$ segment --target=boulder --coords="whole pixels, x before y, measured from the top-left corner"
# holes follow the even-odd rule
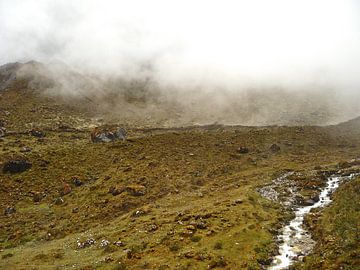
[[[275,153],[280,151],[281,150],[280,146],[276,144],[272,144],[270,147],[271,152]]]
[[[95,143],[98,142],[111,142],[116,140],[120,140],[125,141],[127,136],[127,131],[123,128],[112,129],[110,128],[102,128],[96,127],[91,133],[91,141]]]
[[[32,167],[32,163],[25,157],[21,156],[14,156],[10,158],[4,163],[2,171],[3,170],[4,173],[20,173],[25,171],[31,168]]]

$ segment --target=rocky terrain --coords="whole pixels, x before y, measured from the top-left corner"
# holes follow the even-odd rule
[[[20,64],[10,64],[2,68],[0,76],[0,210],[0,269],[248,269],[267,269],[278,251],[277,236],[284,225],[292,218],[294,205],[305,205],[314,202],[328,175],[357,171],[357,160],[360,156],[360,118],[341,124],[329,126],[263,126],[255,127],[214,124],[208,125],[171,125],[164,114],[153,113],[150,118],[140,117],[141,113],[130,114],[138,108],[140,113],[150,106],[145,99],[123,96],[128,113],[122,117],[109,114],[110,105],[100,106],[101,102],[109,97],[92,96],[60,97],[54,91],[56,83],[48,76],[40,77],[24,76],[18,69]],[[358,198],[359,178],[346,183],[333,195],[334,203],[323,211],[312,212],[306,222],[316,242],[313,253],[295,265],[295,269],[359,269],[359,235]],[[37,63],[29,63],[38,69],[43,68]],[[116,139],[102,140],[103,136]],[[127,132],[118,132],[121,127]]]

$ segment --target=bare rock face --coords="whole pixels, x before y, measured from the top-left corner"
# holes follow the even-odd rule
[[[3,172],[6,173],[20,173],[25,171],[31,168],[32,167],[32,163],[26,158],[22,156],[13,156],[4,163],[3,168]]]

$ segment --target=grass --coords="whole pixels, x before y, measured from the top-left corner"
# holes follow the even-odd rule
[[[360,181],[360,177],[345,184],[338,189],[334,196],[334,200],[331,206],[324,210],[318,220],[313,220],[315,237],[317,242],[314,252],[311,256],[306,257],[305,263],[298,265],[299,269],[342,269],[353,270],[360,269]]]
[[[258,269],[276,250],[273,233],[289,215],[277,204],[267,201],[256,192],[256,188],[267,183],[288,169],[305,173],[320,165],[332,165],[357,156],[360,148],[358,135],[341,133],[334,127],[258,127],[229,127],[215,126],[211,128],[194,127],[175,129],[163,129],[129,128],[130,141],[93,144],[90,140],[90,128],[83,128],[94,123],[90,115],[57,103],[53,106],[53,100],[34,96],[24,91],[9,91],[1,94],[0,107],[11,113],[1,116],[13,133],[1,139],[0,162],[5,162],[8,156],[19,152],[25,146],[30,146],[33,151],[23,153],[33,164],[32,168],[20,174],[0,174],[0,207],[14,206],[17,211],[10,216],[0,215],[0,247],[1,251],[0,268],[13,269],[205,269],[209,267],[229,269]],[[27,134],[32,122],[45,131],[46,135],[42,140]],[[64,182],[72,187],[72,192],[62,197],[64,204],[53,203],[60,197]],[[97,243],[83,249],[78,248],[77,241],[85,241],[92,237]],[[129,191],[129,186],[144,187],[146,192],[136,196]],[[41,192],[46,195],[40,202],[33,202],[32,194]],[[282,149],[277,153],[272,153],[269,148],[275,142]],[[249,148],[249,154],[239,154],[236,150],[242,146]],[[114,196],[108,192],[112,187],[125,191]],[[74,128],[69,131],[58,129],[60,122]],[[347,235],[348,231],[357,218],[348,220],[350,226],[343,229],[343,235]],[[78,187],[71,182],[76,177],[85,184]],[[100,247],[103,239],[110,241],[110,246]],[[342,216],[340,225],[346,224],[347,216]],[[124,245],[116,246],[112,244],[120,240]],[[305,179],[299,179],[305,186]]]

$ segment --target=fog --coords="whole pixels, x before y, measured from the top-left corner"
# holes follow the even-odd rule
[[[67,80],[66,73],[59,71],[59,67],[65,67],[84,75],[114,81],[151,81],[151,87],[161,98],[157,100],[180,106],[187,119],[202,122],[220,121],[226,123],[258,124],[298,121],[299,115],[307,112],[311,115],[325,115],[312,123],[341,121],[359,115],[360,84],[360,3],[355,0],[292,0],[186,1],[136,0],[132,1],[98,0],[58,1],[41,0],[0,0],[0,63],[35,60],[46,64],[55,80],[61,81],[61,94],[66,95],[87,94],[86,91],[105,91],[103,86],[83,88]],[[112,83],[110,88],[108,83],[106,89],[122,91],[120,85]],[[290,116],[287,121],[278,120]],[[162,106],[157,103],[150,108]]]

